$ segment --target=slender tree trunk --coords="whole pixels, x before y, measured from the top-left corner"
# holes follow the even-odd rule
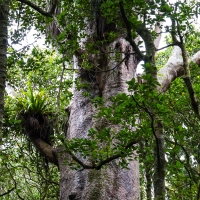
[[[144,169],[143,173],[144,173],[143,177],[143,181],[145,182],[146,187],[145,189],[146,195],[143,196],[145,196],[147,200],[151,200],[152,198],[152,163],[148,161],[147,157],[148,155],[147,151],[146,153],[146,148],[148,148],[152,145],[148,143],[150,142],[146,140],[147,141],[140,141],[140,149],[142,153],[141,156],[143,164],[143,169]],[[140,198],[143,199],[143,197]],[[146,181],[145,179],[146,177]]]
[[[162,122],[158,120],[156,123],[155,129],[155,133],[156,137],[155,140],[156,144],[154,150],[154,175],[153,179],[154,183],[154,191],[155,199],[158,200],[164,200],[165,198],[165,174],[166,168],[165,155],[164,138],[163,127]]]
[[[4,107],[4,96],[5,86],[6,70],[6,66],[7,42],[7,38],[8,40],[7,32],[8,22],[9,4],[9,0],[3,0],[1,4],[0,2],[0,40],[0,132],[1,134],[2,126],[3,117]],[[0,135],[0,140],[2,139]]]
[[[147,200],[151,200],[152,198],[152,167],[151,163],[147,161],[147,154],[144,150],[143,153],[143,159],[145,172],[146,182],[146,194]],[[144,142],[141,146],[142,149],[149,148],[150,144],[149,146],[148,141],[144,141]]]
[[[93,199],[103,200],[107,199],[120,200],[135,200],[139,199],[140,190],[139,187],[139,168],[137,159],[129,163],[129,170],[122,170],[117,166],[116,161],[112,161],[110,164],[99,170],[90,170],[74,171],[70,170],[68,166],[64,164],[65,160],[71,158],[66,154],[59,158],[59,164],[61,175],[60,187],[61,193],[61,200],[74,199],[88,200]],[[69,126],[66,138],[84,138],[88,136],[88,131],[93,125],[96,129],[100,126],[108,126],[103,123],[93,118],[96,113],[96,110],[91,102],[91,98],[98,96],[102,96],[108,105],[110,97],[119,94],[117,93],[127,92],[128,90],[126,82],[135,76],[136,67],[138,62],[135,56],[131,55],[125,64],[124,62],[113,70],[95,74],[95,77],[88,77],[88,74],[80,74],[81,79],[89,83],[91,87],[88,91],[91,95],[88,97],[83,97],[84,88],[79,91],[75,89],[73,99],[70,108],[69,107],[70,113]],[[118,64],[114,59],[114,53],[109,59],[104,56],[100,56],[99,60],[97,59],[99,63],[99,68],[102,70],[110,69],[116,66]],[[113,51],[120,48],[120,52],[124,52],[129,47],[131,52],[132,50],[130,46],[124,39],[120,38],[107,47]],[[122,60],[123,58],[125,55],[122,55]]]

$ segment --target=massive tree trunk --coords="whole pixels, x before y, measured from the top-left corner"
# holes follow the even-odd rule
[[[97,110],[91,102],[91,99],[98,96],[104,98],[107,105],[110,105],[110,97],[118,94],[119,93],[128,93],[128,86],[126,82],[132,79],[136,74],[136,69],[138,62],[136,54],[128,54],[133,52],[131,45],[123,38],[118,35],[118,39],[113,42],[109,41],[103,47],[106,52],[114,52],[112,53],[97,53],[94,55],[89,55],[88,59],[94,67],[93,70],[84,70],[82,66],[82,54],[85,49],[85,44],[79,46],[84,47],[77,51],[75,57],[75,68],[79,68],[77,76],[82,82],[86,82],[91,86],[88,90],[85,88],[78,89],[74,88],[73,98],[69,108],[70,114],[68,130],[66,134],[66,139],[77,138],[88,138],[88,131],[92,126],[97,130],[108,125],[102,121],[98,121],[94,116],[97,114]],[[120,200],[134,200],[139,199],[140,194],[139,173],[139,164],[133,152],[133,160],[128,164],[129,169],[122,169],[118,166],[117,161],[113,161],[106,165],[100,169],[93,169],[73,170],[66,164],[66,160],[68,161],[72,159],[71,155],[66,151],[62,153],[63,147],[55,149],[40,139],[32,137],[31,140],[38,150],[51,162],[57,165],[59,168],[61,176],[60,181],[60,200],[77,199],[85,200],[94,199],[103,200],[107,199]],[[88,32],[96,33],[91,38],[95,40],[104,40],[105,19],[98,13],[96,21],[96,28],[92,27]],[[55,5],[60,1],[55,1],[49,12],[43,10],[34,4],[28,1],[18,0],[21,2],[25,3],[46,17],[52,17],[55,10]],[[111,125],[113,129],[119,130],[119,126]],[[90,94],[86,98],[83,95],[84,91]],[[81,161],[84,158],[78,157]],[[89,161],[84,160],[85,163]]]
[[[7,32],[8,20],[9,4],[9,0],[3,0],[0,4],[0,42],[0,133],[1,133],[3,117],[4,103],[4,96],[5,86],[6,68],[6,63],[7,45]],[[1,135],[0,137],[0,142],[1,140]]]
[[[111,199],[128,200],[139,199],[140,190],[139,187],[139,175],[138,160],[133,160],[129,165],[129,170],[120,169],[114,160],[110,164],[99,170],[91,169],[87,169],[76,171],[71,170],[65,163],[64,165],[65,159],[63,158],[69,159],[70,156],[66,154],[59,157],[59,165],[61,174],[60,187],[62,200],[73,199],[96,199],[100,200]],[[74,137],[79,138],[85,138],[88,134],[88,130],[92,127],[97,128],[108,126],[101,121],[97,121],[94,117],[97,111],[91,101],[91,99],[99,95],[103,97],[108,105],[110,97],[123,92],[127,93],[128,89],[126,82],[135,76],[136,69],[138,62],[135,55],[131,55],[125,65],[125,61],[113,70],[108,70],[113,68],[118,64],[114,59],[114,55],[110,55],[109,60],[102,54],[98,60],[99,68],[105,72],[97,72],[94,77],[89,77],[88,74],[82,73],[78,77],[90,84],[91,88],[86,92],[90,93],[89,97],[83,97],[83,93],[86,89],[77,90],[75,89],[71,105],[69,106],[70,115],[68,131],[66,137],[69,139]],[[119,48],[123,53],[128,47],[132,52],[130,44],[122,38],[120,38],[108,46],[113,51]],[[77,65],[79,65],[78,60],[80,60],[78,57],[77,61]]]

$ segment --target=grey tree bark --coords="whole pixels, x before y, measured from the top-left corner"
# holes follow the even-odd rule
[[[76,199],[86,200],[93,199],[103,200],[107,199],[126,200],[139,199],[140,192],[139,185],[139,168],[137,159],[129,163],[129,170],[123,170],[118,167],[115,161],[113,161],[108,165],[106,167],[99,170],[92,169],[80,171],[73,171],[69,169],[69,167],[64,164],[65,159],[70,159],[67,154],[59,158],[59,164],[61,175],[60,187],[61,191],[61,200]],[[79,138],[87,138],[88,130],[92,127],[106,126],[92,117],[96,114],[96,110],[91,102],[91,98],[101,95],[109,105],[110,97],[123,92],[128,93],[126,82],[136,76],[135,75],[136,69],[138,62],[135,56],[131,55],[126,63],[123,62],[120,66],[111,71],[101,72],[97,73],[98,78],[90,79],[83,74],[78,76],[91,85],[91,88],[88,92],[90,93],[90,97],[83,97],[84,88],[79,91],[75,89],[72,102],[69,109],[70,113],[69,125],[67,135],[66,137],[69,139],[74,137]],[[116,61],[114,59],[114,55],[110,55],[110,60],[106,60],[103,55],[99,60],[99,68],[102,70],[107,70],[111,69],[117,65]],[[113,52],[116,48],[121,48],[122,53],[128,48],[132,51],[130,44],[124,38],[119,38],[108,47]]]

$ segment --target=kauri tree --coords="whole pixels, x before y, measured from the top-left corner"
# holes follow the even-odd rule
[[[0,13],[1,17],[0,22],[4,28],[0,32],[0,43],[3,47],[0,82],[1,86],[0,102],[3,106],[3,92],[5,85],[5,62],[8,19],[17,21],[18,29],[11,33],[12,42],[19,42],[24,33],[33,26],[39,31],[46,34],[47,40],[62,56],[62,62],[67,63],[74,72],[73,95],[71,102],[65,110],[68,116],[63,129],[52,125],[49,120],[52,115],[44,110],[45,100],[38,94],[34,93],[33,88],[29,85],[29,104],[20,116],[23,132],[45,159],[59,167],[60,175],[60,200],[71,199],[160,199],[195,198],[200,199],[199,170],[199,140],[198,129],[200,116],[198,102],[199,92],[198,67],[200,63],[198,30],[194,25],[199,13],[199,3],[195,1],[177,1],[173,3],[164,0],[140,1],[118,0],[93,0],[89,1],[81,0],[73,1],[61,0],[32,2],[27,0],[7,1],[2,0]],[[168,33],[169,37],[167,45],[159,49],[160,40],[162,33]],[[138,64],[143,61],[144,74],[137,77],[136,72]],[[50,140],[51,132],[57,132],[57,140],[54,145]],[[158,51],[170,47],[174,48],[161,53]],[[139,171],[142,176],[139,181]]]

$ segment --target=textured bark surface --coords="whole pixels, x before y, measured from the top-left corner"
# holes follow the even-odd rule
[[[7,45],[7,32],[8,20],[9,4],[9,0],[5,0],[1,3],[0,4],[0,42],[0,132],[1,134],[3,116],[4,104],[4,93],[5,87],[6,69],[6,63]],[[0,139],[1,141],[1,137]]]
[[[154,149],[154,175],[153,179],[154,185],[154,191],[155,199],[160,200],[164,200],[165,198],[165,174],[166,168],[165,151],[164,136],[163,125],[161,121],[157,121],[156,123],[155,130],[156,128],[155,132],[156,138],[155,137],[156,143],[156,145]]]
[[[134,160],[129,165],[130,170],[125,170],[119,169],[115,161],[112,162],[104,168],[97,170],[93,170],[73,171],[69,169],[69,167],[64,164],[65,159],[70,159],[67,155],[63,155],[59,160],[59,164],[61,175],[60,188],[62,200],[75,199],[87,200],[91,199],[106,200],[104,199],[123,200],[133,200],[139,199],[139,174],[138,161]],[[122,92],[127,92],[128,90],[126,82],[135,76],[136,67],[138,63],[135,56],[131,55],[128,60],[113,70],[96,74],[97,78],[91,81],[92,88],[90,90],[90,98],[84,98],[82,95],[83,89],[79,91],[75,90],[70,109],[69,127],[66,138],[79,137],[87,137],[88,131],[92,126],[94,127],[103,126],[102,122],[99,122],[92,117],[96,114],[96,110],[89,100],[100,94],[103,96],[109,105],[109,98],[112,96]],[[130,45],[124,39],[120,38],[112,44],[110,46],[112,50],[116,50],[116,46],[122,52],[129,48],[130,52],[132,51]],[[99,62],[108,65],[99,67],[103,70],[110,69],[117,65],[117,62],[113,59],[115,55],[113,54],[107,62]],[[124,54],[121,59],[123,59]]]
[[[158,72],[158,82],[159,82],[161,86],[159,89],[161,91],[165,93],[170,86],[170,85],[176,78],[181,76],[184,75],[183,61],[182,54],[180,47],[176,46],[174,46],[172,53],[169,59],[165,65],[165,66],[161,68]],[[196,64],[200,66],[200,51],[197,52],[197,53],[193,55],[189,61],[191,63],[192,63]]]

